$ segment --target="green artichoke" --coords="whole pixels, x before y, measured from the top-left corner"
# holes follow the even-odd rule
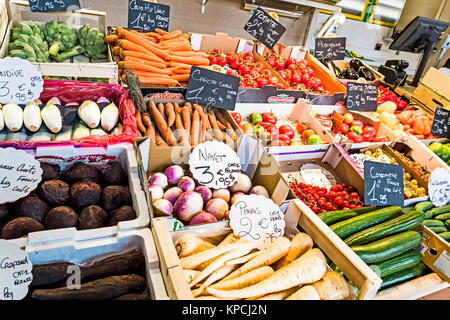
[[[37,24],[29,20],[28,24],[24,22],[19,22],[12,30],[8,55],[12,57],[18,57],[29,60],[31,62],[48,62],[49,55],[48,48],[48,43],[44,39],[42,31]]]
[[[67,51],[73,48],[77,45],[78,38],[76,29],[70,27],[64,22],[51,21],[45,24],[44,30],[45,40],[50,44],[49,53],[52,58],[56,57],[60,51]]]
[[[106,54],[107,50],[107,46],[104,33],[100,32],[98,28],[89,28],[89,25],[85,24],[82,28],[78,30],[78,36],[80,45],[85,48],[85,55],[93,59],[104,59],[108,56]]]

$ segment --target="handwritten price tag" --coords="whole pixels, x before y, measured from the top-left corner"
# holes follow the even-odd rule
[[[78,10],[81,8],[79,0],[29,0],[30,8],[32,12],[50,12],[69,11],[73,11]]]
[[[285,225],[284,216],[281,212],[279,207],[270,199],[260,195],[252,195],[241,196],[236,203],[231,208],[229,216],[230,222],[230,226],[233,230],[234,234],[240,237],[246,238],[252,241],[264,241],[268,239],[278,238],[284,235],[284,231]]]
[[[437,207],[441,206],[446,205],[450,202],[450,173],[443,168],[436,168],[431,174],[429,178],[428,187],[428,192],[430,197],[430,201]]]
[[[366,205],[385,206],[403,206],[404,204],[403,168],[399,165],[395,165],[373,161],[364,161],[364,202]]]
[[[170,10],[170,6],[150,2],[141,0],[129,0],[128,11],[128,28],[150,32],[152,32],[157,28],[167,31],[169,30]]]
[[[7,57],[0,60],[0,103],[8,103],[25,104],[34,101],[39,98],[40,95],[43,90],[43,82],[42,75],[32,63],[23,59],[15,57],[13,58]]]
[[[189,162],[190,170],[196,180],[201,184],[211,188],[218,189],[227,188],[235,183],[241,170],[240,160],[235,151],[230,147],[222,142],[214,141],[207,141],[195,147],[189,157]]]
[[[0,300],[21,300],[27,295],[29,284],[33,281],[32,270],[32,264],[28,259],[27,255],[17,244],[9,242],[5,240],[0,240]]]
[[[21,150],[17,150],[13,148],[0,148],[0,203],[13,202],[28,195],[32,191],[37,188],[38,185],[42,179],[42,170],[39,162],[31,155]]]
[[[365,111],[369,112],[377,110],[377,86],[373,85],[359,83],[353,82],[348,82],[347,87],[347,91],[346,108],[349,110],[354,110]]]
[[[450,110],[447,110],[443,108],[437,107],[435,111],[435,113],[431,130],[431,133],[437,136],[443,137],[446,138],[450,138]]]
[[[286,28],[274,19],[267,13],[265,11],[258,7],[253,13],[248,21],[244,27],[244,31],[245,30],[255,38],[263,43],[268,48],[272,49],[280,39],[285,32]]]

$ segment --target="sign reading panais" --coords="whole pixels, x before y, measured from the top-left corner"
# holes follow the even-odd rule
[[[236,203],[232,205],[229,216],[230,222],[230,226],[233,230],[234,234],[240,237],[253,241],[264,241],[268,239],[278,238],[284,235],[285,222],[284,217],[279,207],[272,200],[261,195],[246,195],[239,198]]]
[[[430,201],[437,207],[449,204],[450,200],[450,173],[443,168],[436,168],[431,174],[429,178],[428,185],[428,193],[430,197]]]
[[[190,170],[196,180],[202,185],[215,189],[220,189],[229,187],[235,183],[241,170],[240,160],[235,151],[230,147],[222,142],[214,141],[207,141],[195,147],[189,157],[189,162]]]
[[[167,31],[169,30],[170,10],[170,6],[146,1],[142,0],[129,0],[128,13],[128,28],[138,30],[149,32],[153,32],[158,28]]]
[[[0,300],[21,300],[27,295],[29,284],[33,281],[32,268],[32,264],[28,259],[28,257],[25,251],[21,250],[18,244],[12,243],[5,240],[0,240]]]
[[[50,12],[71,11],[80,10],[81,6],[79,0],[29,0],[30,10],[33,12]]]
[[[22,150],[18,150],[13,148],[0,148],[0,203],[13,202],[28,195],[32,191],[37,188],[38,185],[42,179],[42,170],[39,162],[31,155]]]
[[[8,103],[25,104],[39,99],[40,95],[43,90],[43,82],[42,75],[34,65],[27,60],[15,57],[13,58],[7,57],[0,60],[0,103],[4,104]]]

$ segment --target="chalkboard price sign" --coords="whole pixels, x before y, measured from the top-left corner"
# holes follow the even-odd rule
[[[79,0],[29,0],[30,10],[33,12],[50,12],[67,11],[71,11],[80,10],[81,8]]]
[[[314,54],[317,59],[328,58],[335,60],[344,60],[345,56],[346,37],[338,37],[336,38],[316,38],[315,43],[315,50]]]
[[[399,165],[395,165],[373,161],[364,161],[364,201],[365,205],[386,206],[403,206],[404,202],[403,168]]]
[[[284,26],[279,23],[263,10],[258,7],[253,13],[248,21],[244,27],[244,30],[251,34],[255,38],[263,43],[267,47],[272,49],[282,36],[286,30]]]
[[[169,30],[170,6],[154,3],[149,2],[141,0],[129,0],[128,13],[128,28],[138,30],[149,32],[153,32],[157,28],[167,31]]]
[[[377,86],[373,85],[353,82],[347,82],[347,90],[346,109],[351,110],[373,112],[377,110]]]
[[[191,71],[185,98],[188,101],[208,106],[212,106],[223,109],[234,110],[237,98],[240,80],[238,77],[194,66],[193,65]]]
[[[435,113],[433,123],[431,130],[431,134],[442,137],[446,138],[450,138],[450,110],[445,109],[438,107],[437,107],[435,111]]]

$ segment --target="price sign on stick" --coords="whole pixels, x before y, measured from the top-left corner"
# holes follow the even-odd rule
[[[234,110],[236,102],[239,87],[240,79],[237,77],[206,69],[193,66],[191,71],[185,98],[188,101],[208,106],[212,106],[223,109]]]
[[[253,13],[248,21],[244,27],[244,30],[251,34],[255,38],[264,44],[268,48],[272,49],[282,36],[287,29],[281,24],[274,19],[267,13],[265,11],[258,7]]]
[[[359,83],[353,82],[348,82],[347,87],[347,92],[346,107],[348,110],[365,111],[369,112],[377,110],[377,86],[373,85]]]
[[[344,60],[345,56],[346,37],[338,37],[336,38],[316,38],[315,43],[315,47],[314,56],[319,59],[325,58],[329,58],[333,60]]]
[[[43,82],[42,75],[32,63],[24,59],[13,57],[15,58],[7,57],[0,60],[0,103],[4,104],[8,103],[25,104],[37,100],[43,90]]]
[[[364,202],[366,205],[385,206],[404,206],[404,201],[403,169],[400,165],[395,165],[372,161],[364,161]]]
[[[42,170],[39,162],[31,155],[24,151],[11,148],[0,148],[0,203],[13,202],[28,195],[32,191],[37,188],[38,185],[42,179]]]
[[[29,286],[33,279],[32,272],[32,264],[29,260],[25,251],[21,250],[18,244],[12,243],[5,240],[0,240],[0,300],[21,300],[27,295]]]
[[[450,110],[445,109],[443,108],[437,107],[435,111],[435,113],[431,130],[431,134],[442,137],[446,138],[450,138]]]
[[[128,5],[128,28],[138,30],[142,30],[148,32],[153,32],[156,28],[161,29],[167,31],[169,30],[170,10],[170,6],[146,1],[142,0],[129,0]]]
[[[33,12],[50,12],[67,11],[71,11],[80,10],[81,8],[79,0],[29,0],[30,10]]]
[[[271,199],[261,195],[246,195],[239,198],[231,207],[229,216],[230,222],[230,226],[233,230],[234,234],[240,237],[246,238],[252,241],[264,241],[268,239],[271,240],[283,236],[285,225],[284,216],[280,210],[280,209]]]
[[[222,142],[214,141],[207,141],[195,147],[189,157],[189,162],[190,170],[196,180],[201,184],[214,189],[219,189],[226,188],[234,184],[237,179],[241,169],[240,160],[235,151],[230,147]]]
[[[437,207],[449,204],[450,202],[450,173],[446,169],[442,168],[436,168],[431,174],[429,178],[428,187],[428,193],[430,197],[430,201]]]

